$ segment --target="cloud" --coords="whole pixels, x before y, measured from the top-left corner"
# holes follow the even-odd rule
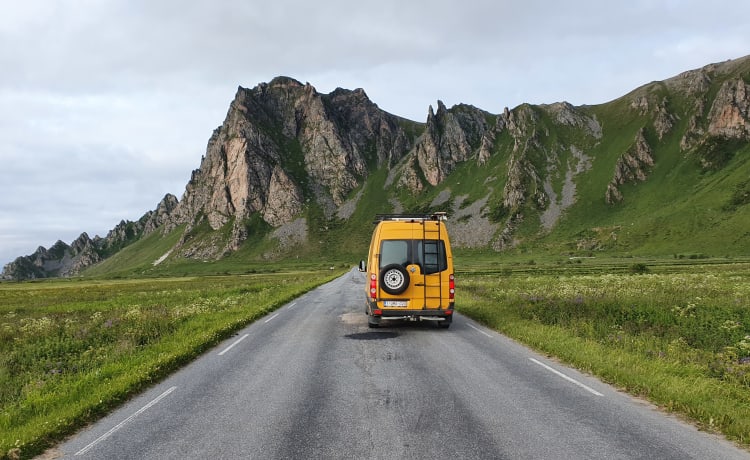
[[[27,0],[4,5],[0,24],[0,134],[0,264],[61,239],[69,243],[82,232],[104,234],[122,219],[136,219],[156,205],[166,192],[181,195],[193,169],[197,168],[213,129],[221,124],[238,85],[252,87],[282,74],[310,83],[324,94],[337,88],[363,88],[374,102],[391,113],[424,122],[429,105],[467,103],[495,113],[522,103],[548,103],[566,100],[576,105],[604,103],[652,80],[666,79],[683,71],[747,54],[750,38],[746,31],[750,4],[725,1],[636,1],[616,3],[584,0],[568,2],[489,0],[458,0],[353,2],[346,0],[248,2],[244,0],[112,0]]]

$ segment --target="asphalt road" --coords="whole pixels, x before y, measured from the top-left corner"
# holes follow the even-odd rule
[[[80,459],[309,459],[653,459],[750,459],[750,454],[717,437],[702,432],[592,378],[557,363],[459,315],[449,330],[440,329],[429,323],[390,323],[374,330],[367,327],[362,297],[364,277],[354,270],[270,314],[54,450],[52,456]],[[460,281],[456,304],[460,311]]]

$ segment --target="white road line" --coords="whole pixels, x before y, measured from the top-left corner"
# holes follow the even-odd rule
[[[219,353],[217,355],[222,356],[236,345],[249,336],[249,334],[245,334]]]
[[[295,302],[291,304],[286,308],[289,309],[293,309],[293,308],[296,304],[296,302]]]
[[[483,334],[488,337],[492,337],[492,335],[476,327],[469,323],[467,323],[468,326]]]
[[[79,456],[84,454],[91,449],[97,444],[104,440],[121,428],[127,423],[154,405],[174,391],[178,387],[173,386],[127,418],[115,426],[107,432],[92,442],[82,449],[75,453],[75,456]]]
[[[275,314],[266,320],[265,319],[264,323],[268,323],[269,322],[275,318],[280,314],[278,313]]]
[[[562,378],[584,389],[597,396],[603,396],[603,394],[572,378],[539,361],[533,358],[529,358],[529,360],[539,365]]]

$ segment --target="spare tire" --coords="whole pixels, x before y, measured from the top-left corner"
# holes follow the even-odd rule
[[[399,264],[392,264],[382,268],[380,275],[380,281],[382,289],[387,293],[393,295],[401,294],[408,288],[410,280],[409,276],[405,268]]]

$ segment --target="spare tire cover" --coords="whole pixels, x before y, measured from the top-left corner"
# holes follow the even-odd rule
[[[409,285],[410,279],[406,270],[402,265],[396,264],[386,265],[381,271],[380,278],[381,287],[384,291],[389,294],[395,295],[403,293]]]

